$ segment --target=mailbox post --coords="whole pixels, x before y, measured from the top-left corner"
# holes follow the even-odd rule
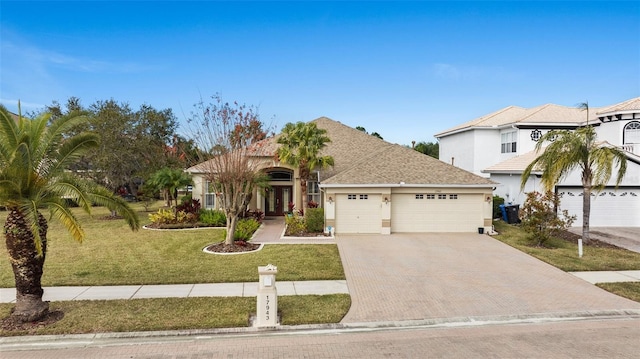
[[[277,267],[269,263],[267,266],[258,266],[259,280],[259,284],[257,298],[257,316],[255,326],[258,327],[274,327],[278,325],[277,293],[275,281],[275,276],[277,273]]]

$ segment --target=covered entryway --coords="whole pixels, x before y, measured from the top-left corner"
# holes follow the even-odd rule
[[[352,194],[338,194],[336,200],[336,233],[381,233],[382,222],[381,217],[381,194],[364,194],[354,193]]]
[[[640,227],[640,187],[607,187],[599,193],[592,193],[590,220],[590,227]],[[569,214],[577,217],[572,226],[582,227],[583,200],[583,189],[580,187],[562,187],[558,186],[556,191],[561,197],[560,210],[567,210]]]
[[[283,216],[288,210],[288,205],[292,200],[292,186],[272,186],[267,192],[265,198],[265,216]]]
[[[478,227],[483,227],[483,198],[481,194],[438,193],[434,194],[418,193],[409,194],[403,193],[392,195],[391,208],[391,233],[400,233],[441,232],[476,232]]]

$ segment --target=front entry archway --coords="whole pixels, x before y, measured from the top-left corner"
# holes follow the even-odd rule
[[[288,210],[288,206],[291,201],[292,203],[292,186],[272,186],[266,194],[265,199],[265,216],[283,216]]]

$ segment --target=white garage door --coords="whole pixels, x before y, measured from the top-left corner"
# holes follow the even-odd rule
[[[393,194],[391,204],[391,231],[396,233],[405,232],[477,232],[478,228],[483,226],[483,196],[479,194]]]
[[[336,233],[381,233],[382,222],[381,221],[381,195],[369,194],[338,194],[336,201]]]
[[[620,187],[617,189],[613,188],[606,188],[598,194],[592,194],[590,220],[590,226],[595,227],[633,227],[640,226],[640,187]],[[561,196],[561,210],[568,210],[569,214],[578,216],[572,225],[578,228],[582,226],[583,197],[582,188],[578,187],[559,187],[558,192]]]

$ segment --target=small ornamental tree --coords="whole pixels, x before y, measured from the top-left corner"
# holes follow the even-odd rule
[[[552,237],[558,235],[560,232],[569,228],[576,218],[575,216],[569,216],[568,211],[564,210],[557,215],[555,209],[559,207],[560,199],[558,195],[549,191],[543,194],[536,191],[528,193],[525,201],[520,211],[521,223],[522,228],[530,234],[529,238],[539,246],[543,246],[546,241]]]
[[[204,173],[205,179],[210,182],[218,196],[219,202],[226,216],[226,232],[225,245],[234,245],[234,235],[239,219],[245,212],[257,183],[261,183],[263,176],[259,169],[259,162],[256,157],[261,151],[267,131],[263,130],[263,126],[256,108],[252,106],[241,105],[236,102],[230,103],[223,101],[220,95],[216,94],[208,104],[201,100],[195,106],[195,110],[188,122],[191,138],[202,153],[205,161],[197,165]]]

